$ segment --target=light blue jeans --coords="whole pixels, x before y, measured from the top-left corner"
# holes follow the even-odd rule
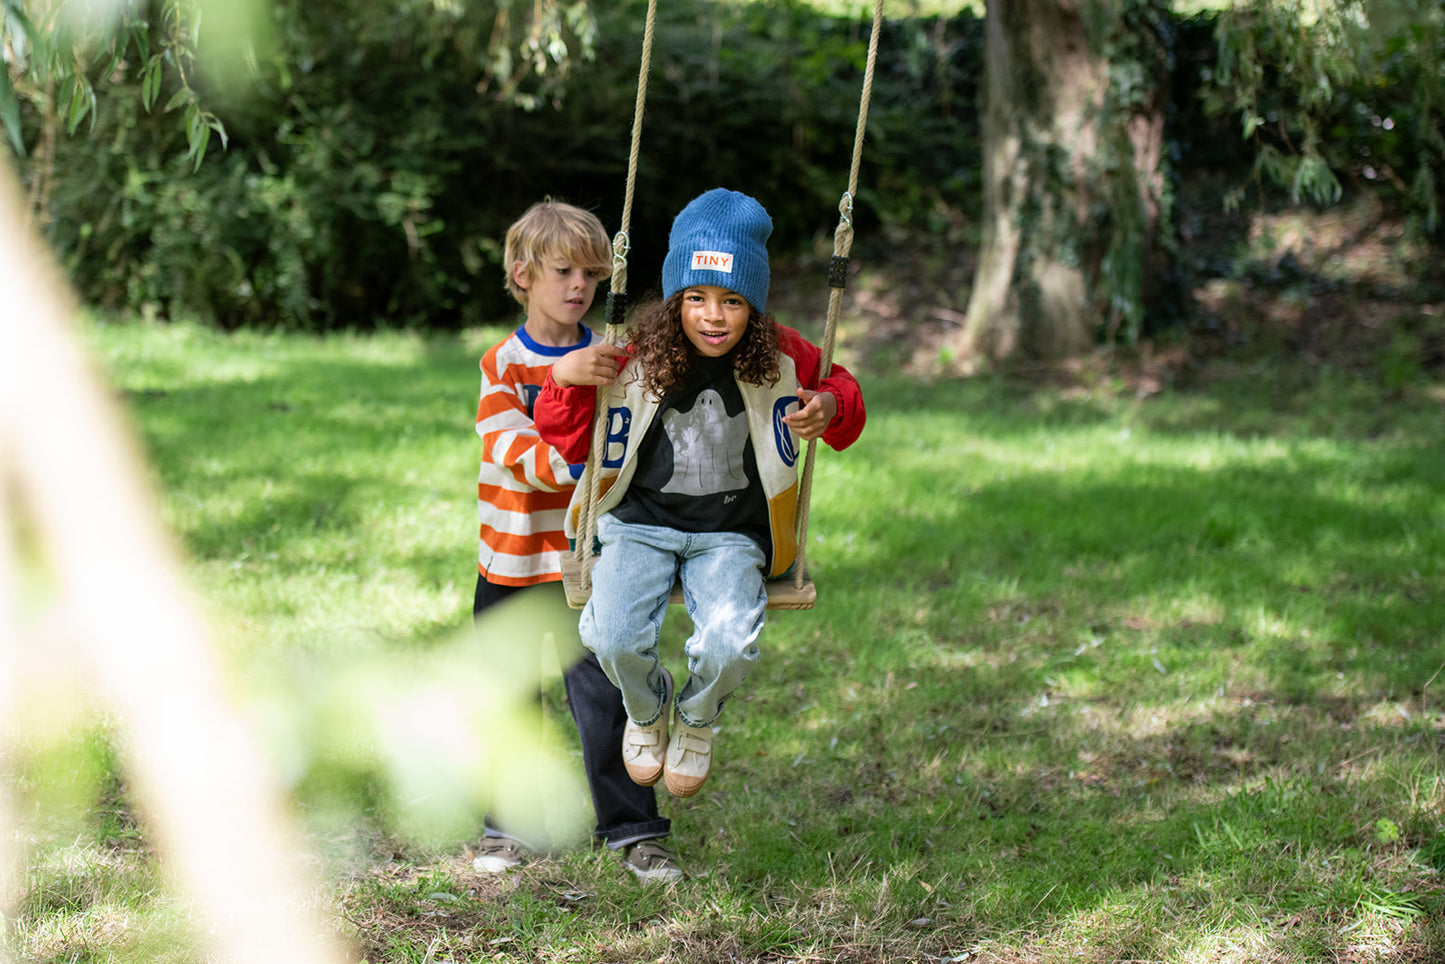
[[[727,698],[741,685],[759,658],[758,640],[765,620],[767,599],[763,576],[766,559],[762,550],[750,536],[732,532],[689,533],[663,527],[627,524],[608,514],[598,519],[598,538],[602,548],[592,573],[593,589],[579,621],[582,643],[595,654],[606,675],[620,690],[628,717],[640,725],[652,725],[666,709],[657,643],[674,583],[680,575],[686,607],[695,627],[684,647],[690,677],[674,699],[680,716],[689,726],[711,726]]]

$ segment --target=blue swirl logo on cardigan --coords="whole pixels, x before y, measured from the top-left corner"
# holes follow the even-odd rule
[[[795,465],[800,453],[791,430],[782,419],[789,414],[789,409],[795,406],[798,400],[796,396],[784,396],[775,401],[772,414],[773,433],[777,452],[784,464],[791,467]]]

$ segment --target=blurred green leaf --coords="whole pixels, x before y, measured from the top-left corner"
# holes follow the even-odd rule
[[[88,115],[92,118],[92,128],[94,123],[94,115],[95,97],[93,89],[87,79],[82,75],[73,75],[71,79],[69,106],[67,112],[67,132],[72,136]]]
[[[157,99],[162,77],[160,56],[156,55],[148,60],[142,70],[141,77],[141,98],[144,108],[148,111],[152,110]]]
[[[148,21],[141,19],[137,19],[130,24],[130,37],[142,61],[149,62],[151,57],[149,27]]]
[[[18,104],[7,70],[0,70],[0,122],[16,154],[23,157],[25,153],[20,121]]]
[[[193,104],[188,111],[186,120],[188,149],[186,157],[193,161],[193,170],[198,169],[204,159],[213,129],[205,121],[199,110]]]

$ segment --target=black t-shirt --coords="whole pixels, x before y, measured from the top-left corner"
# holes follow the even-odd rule
[[[766,498],[759,477],[743,399],[734,377],[734,360],[731,355],[720,358],[696,357],[684,385],[663,397],[659,412],[639,444],[637,473],[613,515],[622,522],[669,527],[684,532],[736,531],[749,535],[771,556],[771,539]]]

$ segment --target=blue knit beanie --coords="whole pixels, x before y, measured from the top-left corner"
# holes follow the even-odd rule
[[[742,296],[759,313],[765,312],[770,276],[766,242],[772,230],[771,218],[759,202],[742,193],[719,188],[704,193],[689,203],[674,219],[669,239],[669,249],[662,268],[662,284],[664,300],[682,289],[696,285],[710,285],[728,289]]]

